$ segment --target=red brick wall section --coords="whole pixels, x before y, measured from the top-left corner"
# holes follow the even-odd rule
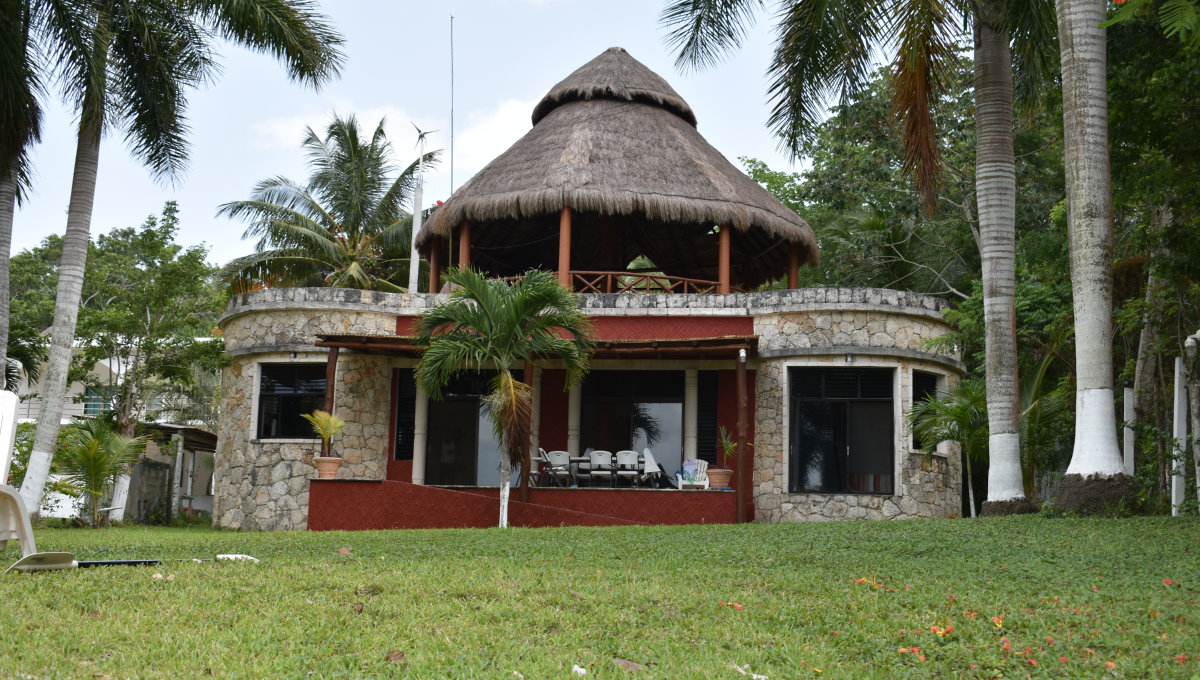
[[[736,441],[737,425],[737,399],[736,370],[718,370],[718,427],[724,427],[731,439]],[[756,371],[747,369],[746,373],[747,413],[748,422],[747,433],[747,443],[754,443],[755,393]],[[752,490],[748,488],[747,499],[747,518],[752,522],[754,516],[753,495]],[[746,468],[753,471],[754,449],[749,446]],[[723,451],[719,456],[726,467],[735,468],[734,460],[724,461]],[[731,482],[734,486],[739,482],[736,470]]]
[[[542,370],[541,397],[541,415],[539,437],[539,447],[548,451],[567,449],[567,436],[569,409],[569,394],[563,390],[565,382],[565,370],[559,369]]]
[[[605,316],[590,317],[595,330],[595,337],[600,340],[660,340],[690,338],[746,337],[754,335],[753,318],[748,316],[643,316],[639,317]]]
[[[499,498],[455,490],[391,481],[314,480],[310,487],[308,529],[316,531],[340,530],[417,529],[440,528],[486,528],[498,525]],[[510,525],[526,527],[591,526],[632,525],[638,522],[534,504],[521,504],[514,501],[510,505],[509,515]]]
[[[585,489],[531,488],[530,503],[591,514],[607,516],[653,525],[710,524],[730,524],[735,522],[735,498],[733,492],[652,490],[646,489]],[[476,488],[461,490],[498,499],[499,488]]]
[[[415,335],[416,316],[397,316],[396,323],[396,335],[401,336],[410,336]]]

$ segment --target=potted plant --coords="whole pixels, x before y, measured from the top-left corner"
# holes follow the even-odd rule
[[[729,488],[733,472],[729,466],[736,458],[737,443],[731,440],[725,428],[722,425],[719,429],[719,445],[724,453],[723,465],[708,468],[707,473],[709,480],[710,488]]]
[[[322,440],[321,456],[314,457],[319,479],[334,479],[343,460],[339,457],[332,455],[331,440],[333,436],[342,432],[345,427],[345,420],[323,410],[317,410],[310,414],[300,414],[311,423],[314,431]]]

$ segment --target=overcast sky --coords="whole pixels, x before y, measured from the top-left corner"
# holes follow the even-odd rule
[[[670,82],[696,112],[700,132],[734,164],[741,155],[759,158],[778,170],[791,168],[766,126],[768,115],[766,75],[772,41],[770,16],[761,16],[746,45],[719,67],[699,74],[677,72],[658,21],[662,0],[437,0],[409,1],[321,0],[320,5],[346,39],[346,62],[340,78],[318,93],[291,83],[274,60],[226,44],[220,51],[223,73],[214,84],[190,96],[191,167],[176,186],[161,186],[129,154],[121,134],[112,134],[103,142],[91,235],[140,224],[148,214],[158,214],[167,199],[180,203],[182,244],[208,244],[211,261],[220,264],[251,251],[252,243],[240,239],[245,225],[214,216],[220,203],[246,198],[257,180],[280,174],[302,182],[308,176],[299,144],[305,126],[324,127],[332,112],[357,114],[362,124],[372,127],[384,116],[399,159],[406,164],[416,158],[413,123],[433,133],[430,149],[450,148],[450,14],[454,11],[454,187],[459,186],[529,130],[532,108],[550,87],[609,47],[620,46]],[[48,235],[64,233],[76,136],[74,114],[55,98],[48,102],[43,142],[35,151],[36,192],[15,217],[13,252],[33,247]],[[427,177],[425,202],[446,198],[452,189],[448,161]]]

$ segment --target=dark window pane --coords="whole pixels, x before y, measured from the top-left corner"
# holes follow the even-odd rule
[[[842,487],[841,481],[844,468],[840,433],[844,430],[843,419],[845,405],[837,402],[793,401],[793,441],[792,492],[838,492]]]
[[[633,398],[642,401],[664,402],[673,401],[682,401],[684,396],[684,371],[639,371],[633,373]]]
[[[795,369],[793,373],[792,386],[793,396],[800,398],[812,398],[819,399],[823,397],[822,389],[824,370],[820,369]]]
[[[324,408],[325,378],[326,363],[314,364],[261,364],[258,439],[283,438],[316,438],[310,423],[299,416]]]
[[[894,457],[893,426],[894,415],[891,402],[864,402],[849,403],[849,424],[848,431],[849,491],[860,493],[892,493],[892,485]]]
[[[718,436],[718,371],[698,371],[697,454],[699,458],[705,460],[711,464],[715,464],[717,460]]]
[[[825,399],[854,399],[859,398],[858,384],[860,371],[855,369],[833,369],[825,371]]]
[[[914,371],[913,376],[913,400],[915,404],[926,400],[932,397],[936,397],[937,383],[937,375],[920,371]]]
[[[394,453],[395,460],[413,460],[413,436],[415,425],[415,413],[416,387],[413,374],[413,369],[401,367],[398,371],[398,382],[396,410],[396,439]]]
[[[894,371],[886,369],[861,369],[861,389],[860,396],[864,399],[891,399],[893,395],[892,388]]]

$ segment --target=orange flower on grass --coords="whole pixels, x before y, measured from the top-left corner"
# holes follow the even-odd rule
[[[1114,669],[1115,667],[1115,663],[1111,661],[1106,661],[1106,666],[1110,669]]]
[[[1004,616],[993,616],[992,621],[996,628],[999,629],[1003,627]]]
[[[1064,656],[1060,656],[1060,661],[1064,663],[1068,662],[1068,657]]]

